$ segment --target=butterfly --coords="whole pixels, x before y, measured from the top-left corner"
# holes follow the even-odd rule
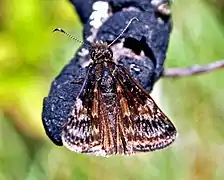
[[[76,152],[108,157],[114,155],[130,155],[142,152],[148,152],[164,148],[171,144],[175,140],[177,132],[175,127],[169,119],[156,104],[148,92],[134,79],[126,68],[121,65],[116,64],[113,60],[113,53],[110,47],[111,45],[117,38],[111,44],[103,43],[94,43],[90,49],[90,55],[92,62],[87,68],[87,74],[81,88],[80,92],[76,98],[75,102],[71,109],[70,113],[66,122],[63,127],[62,134],[61,134],[63,145],[70,150]],[[64,31],[60,29],[59,31]]]

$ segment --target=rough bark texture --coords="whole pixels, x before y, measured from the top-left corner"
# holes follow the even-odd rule
[[[163,65],[165,61],[172,21],[171,22],[171,17],[165,16],[157,12],[155,7],[152,5],[150,0],[109,0],[105,1],[85,0],[69,0],[74,6],[84,27],[83,34],[85,42],[89,44],[97,41],[101,41],[109,43],[113,41],[121,32],[130,19],[134,17],[139,18],[138,22],[133,22],[118,41],[112,46],[115,62],[124,66],[129,70],[131,74],[142,86],[150,91],[155,83],[161,76],[163,72]],[[48,97],[44,99],[42,119],[47,134],[52,141],[58,145],[62,145],[61,138],[61,131],[66,121],[71,108],[75,101],[75,99],[81,88],[83,79],[86,74],[86,62],[89,62],[88,46],[84,44],[78,51],[72,60],[64,67],[60,73],[52,83]],[[102,24],[97,23],[100,18]]]

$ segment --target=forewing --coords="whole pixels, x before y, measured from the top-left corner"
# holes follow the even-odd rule
[[[106,112],[107,112],[107,105],[102,97],[99,86],[100,81],[96,77],[96,72],[94,70],[90,71],[83,88],[76,100],[75,104],[72,108],[72,110],[69,116],[68,121],[65,125],[63,129],[62,135],[62,139],[63,145],[72,151],[80,153],[84,153],[97,155],[104,156],[108,156],[115,153],[114,148],[114,143],[112,134],[110,126]]]
[[[118,66],[117,70],[113,72],[114,77],[117,81],[118,106],[120,107],[121,111],[119,117],[120,126],[121,138],[123,138],[125,143],[124,150],[124,154],[131,154],[139,152],[151,151],[164,148],[170,144],[175,140],[176,134],[176,130],[174,126],[167,116],[166,116],[156,104],[147,91],[138,84],[130,75],[124,67]]]

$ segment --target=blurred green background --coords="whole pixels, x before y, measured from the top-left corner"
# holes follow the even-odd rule
[[[103,158],[72,153],[63,147],[57,147],[48,139],[44,132],[41,120],[42,105],[43,97],[47,96],[52,81],[64,66],[71,58],[80,44],[75,43],[65,36],[58,34],[52,34],[52,30],[57,27],[63,28],[78,38],[82,40],[82,26],[72,6],[65,0],[0,0],[0,7],[0,180],[57,180],[84,179],[97,180],[101,179],[116,180],[133,180],[137,179],[146,180],[224,180],[224,71],[221,70],[199,76],[195,76],[176,79],[168,78],[160,80],[155,87],[154,92],[159,92],[155,98],[159,105],[173,121],[178,130],[179,136],[173,145],[163,150],[129,157],[121,157]],[[166,63],[166,67],[185,67],[196,63],[205,64],[219,59],[224,58],[224,20],[223,16],[224,4],[223,0],[174,0],[173,9],[174,28],[171,36],[169,49]]]

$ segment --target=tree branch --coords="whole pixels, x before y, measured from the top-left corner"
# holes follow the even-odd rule
[[[220,61],[213,62],[206,65],[194,65],[190,67],[186,68],[169,68],[165,70],[164,69],[163,77],[180,77],[196,75],[204,73],[213,71],[219,69],[224,68],[224,60],[218,60]]]

